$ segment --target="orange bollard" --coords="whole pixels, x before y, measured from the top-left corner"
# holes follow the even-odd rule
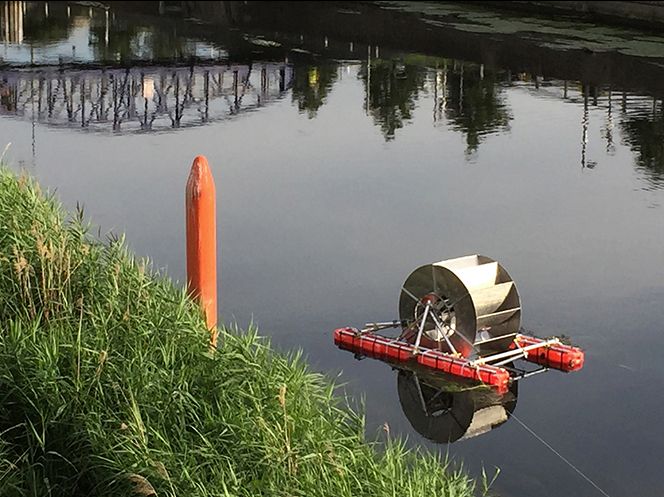
[[[217,341],[217,283],[216,252],[216,196],[214,180],[208,165],[207,159],[203,156],[197,156],[193,162],[187,183],[185,195],[186,210],[187,276],[188,290],[191,295],[198,300],[205,314],[207,327],[210,331],[210,346],[216,349]]]

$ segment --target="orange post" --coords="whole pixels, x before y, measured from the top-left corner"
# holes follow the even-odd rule
[[[216,347],[217,341],[217,294],[216,241],[216,194],[214,181],[205,156],[197,156],[193,162],[187,183],[185,195],[186,211],[187,277],[188,290],[191,295],[198,300],[205,314],[207,327],[210,331],[210,343],[212,347]]]

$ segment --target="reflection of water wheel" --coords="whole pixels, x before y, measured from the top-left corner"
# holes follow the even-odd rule
[[[439,390],[417,380],[415,375],[409,371],[401,370],[398,375],[397,386],[400,403],[405,415],[415,430],[423,436],[433,441],[444,443],[451,443],[462,437],[470,425],[474,411],[474,403],[470,391],[452,393]]]
[[[515,284],[505,269],[493,259],[479,255],[473,255],[422,266],[411,273],[402,287],[399,306],[401,320],[405,323],[404,336],[410,343],[415,342],[418,332],[422,328],[421,344],[426,347],[450,351],[455,350],[467,358],[473,351],[473,347],[478,331],[484,332],[493,338],[518,332],[520,324],[520,300]],[[504,349],[510,342],[506,339],[493,342],[494,349]]]
[[[518,395],[517,382],[513,382],[508,393],[502,396],[489,389],[461,389],[462,387],[453,383],[437,382],[421,378],[411,371],[401,370],[398,375],[397,384],[399,398],[404,414],[416,431],[427,439],[440,443],[451,443],[463,438],[468,438],[485,433],[507,421],[509,414],[515,410]]]

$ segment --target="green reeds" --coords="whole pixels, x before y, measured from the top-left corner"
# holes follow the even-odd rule
[[[322,376],[308,370],[300,354],[279,354],[252,330],[244,333],[234,329],[220,329],[220,348],[214,355],[208,351],[208,336],[200,310],[166,279],[155,276],[144,261],[135,260],[118,239],[104,245],[88,237],[81,213],[68,221],[56,200],[42,195],[34,181],[0,170],[0,496],[256,496],[472,496],[473,483],[435,456],[408,451],[401,442],[388,440],[379,446],[365,440],[363,418],[335,396],[334,386]]]

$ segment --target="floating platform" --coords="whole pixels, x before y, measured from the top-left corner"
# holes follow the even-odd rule
[[[428,348],[421,348],[401,339],[394,339],[370,332],[364,332],[356,328],[346,327],[334,330],[334,342],[340,349],[350,351],[359,356],[372,358],[396,364],[415,364],[433,371],[448,374],[455,378],[474,381],[492,388],[501,395],[507,393],[513,378],[512,372],[503,366],[490,363],[505,360],[505,353],[509,361],[520,359],[551,369],[567,372],[577,371],[584,366],[584,352],[579,348],[562,344],[555,340],[545,340],[521,334],[515,336],[509,351],[502,354],[496,354],[472,359],[442,351]]]

